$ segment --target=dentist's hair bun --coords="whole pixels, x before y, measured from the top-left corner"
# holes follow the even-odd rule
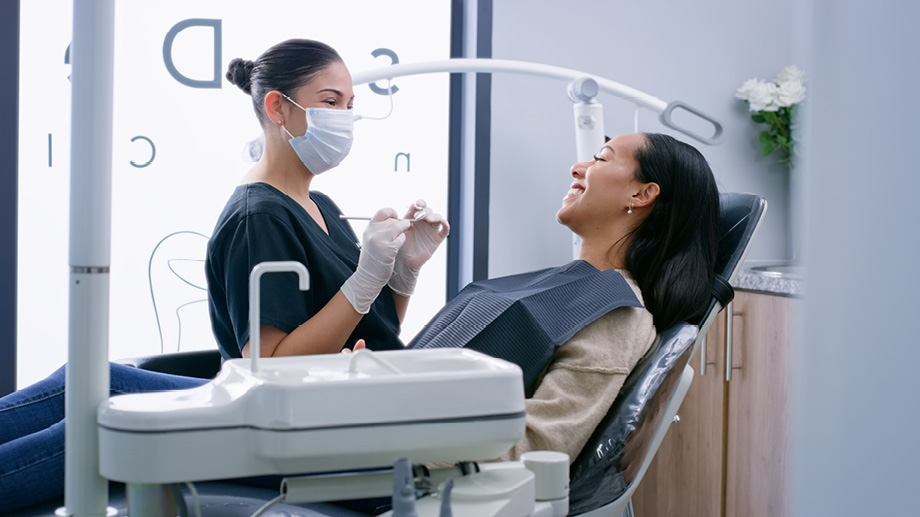
[[[247,94],[251,95],[251,81],[252,71],[255,66],[254,62],[250,60],[244,60],[240,58],[235,58],[230,63],[225,76],[227,80],[238,87]]]

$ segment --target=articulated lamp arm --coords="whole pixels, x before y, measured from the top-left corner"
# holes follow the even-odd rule
[[[525,74],[572,81],[589,76],[596,81],[600,91],[620,97],[659,114],[659,120],[666,126],[708,145],[715,145],[720,142],[723,132],[722,125],[713,118],[681,101],[668,102],[641,91],[611,80],[571,69],[543,64],[510,60],[475,58],[456,58],[447,60],[416,63],[400,63],[380,68],[358,72],[353,75],[353,84],[358,85],[405,76],[444,72],[455,73],[494,73],[499,72]],[[672,119],[672,113],[677,109],[683,109],[713,125],[713,134],[708,137],[678,125]]]

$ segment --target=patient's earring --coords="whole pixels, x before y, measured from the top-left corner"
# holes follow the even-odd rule
[[[633,207],[632,203],[627,211],[627,214],[632,214],[633,212],[632,207]]]

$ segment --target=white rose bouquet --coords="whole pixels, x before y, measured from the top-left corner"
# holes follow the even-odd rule
[[[793,64],[780,70],[774,79],[768,82],[758,79],[750,79],[743,83],[736,92],[736,97],[747,102],[752,113],[752,120],[759,124],[765,124],[767,128],[760,133],[759,140],[764,149],[762,155],[766,156],[778,149],[781,153],[779,160],[782,165],[790,166],[793,154],[792,125],[794,121],[794,110],[796,105],[805,99],[804,73]]]

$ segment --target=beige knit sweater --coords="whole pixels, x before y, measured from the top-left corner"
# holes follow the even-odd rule
[[[566,452],[573,462],[614,401],[628,374],[657,338],[651,313],[643,308],[621,307],[606,314],[574,335],[556,354],[537,384],[532,396],[526,400],[526,433],[524,438],[499,459],[504,460],[517,460],[522,453],[532,450],[548,450]],[[639,299],[644,300],[637,284],[628,271],[619,270]]]

